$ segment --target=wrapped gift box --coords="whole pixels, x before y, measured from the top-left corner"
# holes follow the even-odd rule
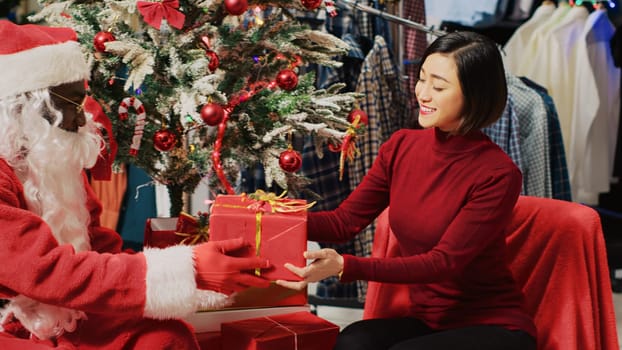
[[[208,240],[207,228],[205,224],[201,224],[199,219],[183,212],[179,217],[169,218],[149,218],[146,223],[144,235],[144,247],[164,248],[173,245],[182,244],[197,244]]]
[[[184,320],[193,326],[195,333],[207,333],[220,332],[221,328],[221,324],[247,319],[266,316],[270,316],[300,312],[309,312],[311,308],[307,305],[301,306],[270,307],[260,308],[236,309],[210,310],[197,312],[185,317]]]
[[[307,246],[306,217],[306,201],[302,200],[280,199],[279,203],[251,199],[245,195],[218,195],[212,205],[210,217],[210,240],[222,240],[243,237],[252,245],[251,249],[240,254],[249,256],[257,254],[268,259],[271,264],[271,268],[249,273],[258,273],[263,277],[274,281],[278,279],[293,280],[301,280],[298,276],[292,273],[283,266],[286,261],[298,266],[303,266],[307,263],[302,254]],[[236,294],[234,303],[227,308],[239,308],[305,305],[307,301],[307,290],[296,291],[279,286],[272,283],[269,288],[250,288]],[[284,205],[283,212],[276,211],[279,205]]]
[[[147,219],[144,236],[144,246],[147,247],[162,248],[178,244],[183,240],[183,237],[176,235],[175,232],[177,218],[150,218]]]
[[[283,279],[300,281],[299,277],[285,268],[284,263],[288,262],[298,266],[303,266],[307,263],[302,254],[307,248],[307,220],[306,201],[289,199],[267,200],[255,200],[245,195],[219,195],[212,205],[210,217],[210,240],[222,240],[243,237],[254,246],[246,255],[255,254],[266,258],[271,262],[272,268],[260,270],[261,276],[271,280]]]
[[[339,331],[339,326],[307,312],[298,312],[289,314],[262,317],[221,324],[222,345],[223,349],[234,350],[324,350],[333,348]]]
[[[214,205],[210,221],[210,234],[219,233],[208,237],[205,227],[201,222],[201,215],[197,218],[184,213],[177,218],[152,218],[147,220],[144,239],[144,246],[149,247],[163,248],[177,244],[193,244],[200,243],[209,239],[219,240],[240,237],[236,233],[241,228],[249,224],[239,220],[236,215],[228,212],[223,213],[223,209],[233,209],[251,212],[248,208],[220,208],[221,204],[230,203],[239,207],[241,196],[219,196],[216,201],[220,205]],[[306,263],[302,255],[306,247],[306,211],[286,215],[287,220],[281,221],[277,228],[281,233],[282,237],[272,237],[273,230],[262,226],[262,233],[266,243],[260,241],[260,252],[270,260],[273,265],[272,269],[261,269],[262,276],[273,280],[281,278],[296,279],[298,277],[283,267],[284,262],[288,261],[300,266]],[[272,284],[268,288],[250,288],[236,293],[233,303],[226,309],[293,306],[307,305],[307,290],[296,291]],[[253,231],[248,230],[248,241],[255,243],[255,232],[253,227]],[[255,254],[255,246],[251,250],[241,251],[239,255],[246,255]],[[258,202],[245,198],[243,204],[248,205]],[[257,214],[250,214],[254,221]],[[266,216],[261,213],[263,223]],[[213,229],[214,221],[214,217],[217,227]],[[294,201],[298,204],[305,201]],[[254,270],[247,273],[255,273]]]
[[[201,333],[196,334],[197,340],[199,344],[200,349],[211,350],[222,350],[222,340],[221,334],[218,330],[213,332],[209,332]]]

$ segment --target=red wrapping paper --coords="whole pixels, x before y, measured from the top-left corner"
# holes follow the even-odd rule
[[[307,312],[294,313],[250,319],[221,324],[222,348],[230,350],[326,350],[334,347],[339,330],[339,326]]]
[[[273,213],[269,204],[254,200],[244,195],[218,195],[212,206],[210,217],[210,240],[221,240],[244,237],[253,247],[242,255],[249,256],[256,254],[256,245],[258,217],[257,212],[261,211],[260,218],[261,230],[259,246],[259,255],[268,258],[273,267],[267,269],[262,269],[259,275],[273,281],[278,279],[293,280],[301,280],[298,276],[292,273],[283,266],[285,262],[290,262],[298,266],[303,266],[307,263],[302,254],[307,247],[306,209],[298,211],[285,213]],[[232,304],[227,308],[267,307],[305,305],[307,301],[307,290],[296,291],[279,286],[272,283],[268,288],[250,288],[237,293]],[[288,203],[303,206],[307,203],[302,200],[284,200]]]
[[[222,337],[220,332],[215,331],[213,332],[197,333],[196,335],[199,345],[201,349],[210,350],[222,350]]]
[[[181,213],[179,217],[175,218],[151,218],[147,219],[144,235],[144,246],[149,247],[163,248],[174,245],[181,244],[185,244],[189,245],[202,243],[208,241],[207,227],[202,227],[198,219],[186,213]]]
[[[268,259],[273,267],[269,269],[261,269],[261,276],[271,280],[282,279],[300,281],[300,277],[287,270],[283,265],[287,262],[303,267],[306,263],[303,254],[307,246],[307,214],[306,209],[286,213],[272,212],[270,204],[254,200],[244,195],[218,195],[212,206],[210,217],[210,239],[215,241],[242,237],[252,244],[252,249],[246,255],[257,254]],[[261,230],[259,246],[256,245],[258,213],[259,211],[261,216],[260,220]],[[286,199],[287,203],[306,205],[306,200],[292,200]]]
[[[147,220],[144,235],[144,247],[163,248],[181,243],[181,241],[185,238],[175,234],[176,228],[177,218],[149,218]]]

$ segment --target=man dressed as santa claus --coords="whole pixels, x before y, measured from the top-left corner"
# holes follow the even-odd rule
[[[72,29],[17,24],[0,20],[0,64],[2,75],[0,82],[0,259],[3,265],[0,271],[0,298],[10,300],[0,312],[0,349],[46,349],[52,347],[69,349],[198,349],[197,342],[190,327],[179,319],[201,308],[219,308],[230,302],[230,294],[250,286],[268,287],[269,281],[241,271],[269,267],[266,259],[231,257],[228,253],[245,247],[243,240],[211,242],[195,246],[176,246],[164,249],[148,249],[136,254],[122,253],[120,234],[99,225],[101,206],[89,186],[83,171],[94,165],[104,143],[90,114],[84,112],[85,83],[91,73]]]

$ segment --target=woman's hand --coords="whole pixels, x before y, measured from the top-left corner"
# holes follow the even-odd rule
[[[325,248],[317,251],[308,251],[304,252],[304,257],[313,261],[310,264],[304,267],[298,267],[288,263],[284,264],[286,268],[303,279],[302,281],[293,281],[277,280],[275,284],[288,288],[296,290],[302,290],[310,283],[319,281],[331,276],[337,276],[342,272],[344,263],[344,258],[333,249]]]

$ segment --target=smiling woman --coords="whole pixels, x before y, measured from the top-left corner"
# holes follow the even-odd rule
[[[450,123],[439,129],[455,134],[465,134],[472,130],[478,130],[490,125],[499,119],[505,107],[507,96],[507,84],[501,56],[496,45],[491,39],[479,34],[468,32],[458,32],[432,43],[422,58],[423,63],[420,69],[419,80],[415,90],[419,104],[429,108],[422,108],[419,117],[420,124],[424,127],[438,126],[435,122]],[[453,118],[459,118],[458,128],[451,130]],[[430,108],[443,108],[438,111]]]
[[[522,296],[509,269],[505,233],[522,186],[522,174],[509,157],[480,130],[499,119],[505,106],[507,91],[501,54],[493,41],[479,34],[467,32],[454,32],[438,38],[424,53],[415,94],[420,105],[419,123],[425,130],[399,130],[382,145],[373,165],[360,184],[338,208],[332,211],[310,212],[308,218],[308,240],[337,243],[349,241],[390,205],[390,225],[399,245],[400,257],[363,257],[337,253],[333,248],[305,252],[304,257],[312,262],[306,266],[285,265],[304,280],[299,282],[277,281],[279,285],[299,289],[330,276],[338,276],[342,282],[362,280],[405,285],[408,291],[404,317],[368,319],[352,323],[340,333],[335,349],[353,350],[462,349],[495,350],[535,350],[535,332],[534,320],[525,310]]]
[[[454,59],[448,55],[440,54],[431,54],[424,63],[420,71],[420,76],[415,88],[415,93],[420,107],[418,121],[423,128],[436,127],[443,131],[450,133],[457,133],[461,124],[464,102],[464,98],[457,72],[457,68]]]

